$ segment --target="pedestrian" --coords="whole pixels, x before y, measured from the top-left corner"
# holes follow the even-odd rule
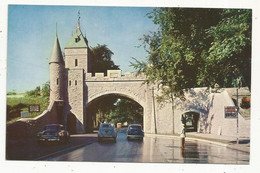
[[[181,143],[181,147],[183,150],[185,145],[185,141],[186,133],[185,126],[186,125],[182,124],[182,130],[180,135]]]

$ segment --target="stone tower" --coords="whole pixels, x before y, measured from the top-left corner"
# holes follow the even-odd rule
[[[64,74],[65,70],[64,66],[64,62],[60,46],[59,41],[57,36],[56,36],[52,52],[51,57],[49,62],[50,72],[50,101],[53,101],[64,100]]]
[[[77,133],[85,133],[84,125],[86,121],[85,117],[86,112],[85,107],[86,109],[86,97],[87,91],[85,82],[85,78],[86,74],[90,71],[90,62],[88,42],[86,38],[83,35],[80,29],[80,24],[78,23],[76,30],[68,42],[65,47],[65,68],[67,72],[67,85],[66,83],[67,89],[66,88],[67,96],[66,100],[67,104],[65,109],[69,111],[68,115],[70,118],[72,113],[75,118],[76,123],[71,123],[67,121],[71,126],[75,125],[75,129]],[[69,118],[65,118],[66,120],[71,119]]]

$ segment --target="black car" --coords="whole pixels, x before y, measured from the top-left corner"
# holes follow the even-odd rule
[[[139,124],[131,124],[128,126],[127,133],[127,138],[128,140],[133,138],[136,139],[140,139],[142,140],[144,136],[144,132],[142,130],[142,126]]]
[[[38,140],[39,143],[46,142],[59,142],[65,143],[69,141],[70,135],[68,131],[64,130],[64,129],[63,125],[59,124],[49,124],[45,126],[45,129],[37,134]]]

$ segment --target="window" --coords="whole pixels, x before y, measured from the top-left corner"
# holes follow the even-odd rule
[[[80,37],[76,37],[78,38],[75,38],[75,41],[76,43],[80,41]]]
[[[69,82],[69,86],[71,86],[71,79]]]
[[[56,81],[57,85],[59,84],[59,80],[58,77]]]
[[[75,80],[75,85],[77,85],[77,80]]]
[[[75,59],[75,66],[78,66],[78,61],[79,60]]]

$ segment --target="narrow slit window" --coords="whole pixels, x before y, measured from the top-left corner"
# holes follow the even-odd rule
[[[79,60],[75,59],[75,66],[78,66],[78,61]]]
[[[59,84],[59,80],[58,77],[56,81],[57,85]]]
[[[77,85],[77,80],[75,80],[75,85]]]
[[[69,82],[69,86],[71,86],[71,79]]]

